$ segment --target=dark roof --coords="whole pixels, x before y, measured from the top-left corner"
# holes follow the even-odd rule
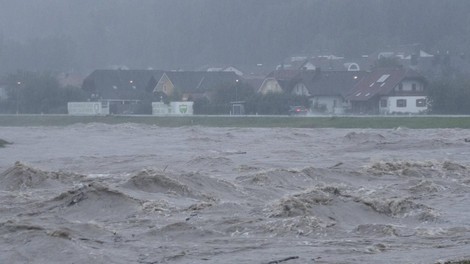
[[[302,70],[284,69],[278,69],[280,70],[275,70],[269,73],[266,77],[266,79],[271,78],[275,79],[285,92],[286,91],[291,91],[298,79],[300,74],[301,74]]]
[[[240,70],[244,73],[243,77],[250,76],[265,76],[269,74],[274,68],[275,70],[276,65],[268,64],[252,64],[248,65],[238,65],[240,66],[236,68]]]
[[[222,85],[234,85],[237,81],[242,79],[233,72],[213,72],[191,71],[176,71],[174,72],[165,72],[165,73],[176,88],[183,92],[203,92],[211,90],[217,88]]]
[[[273,78],[277,80],[278,81],[283,80],[287,80],[285,81],[291,80],[298,76],[302,71],[297,69],[293,70],[289,69],[281,69],[279,70],[275,70],[269,73],[266,77],[269,78]]]
[[[347,97],[347,99],[354,101],[366,101],[372,98],[377,95],[386,95],[390,93],[393,89],[396,86],[405,79],[419,79],[424,81],[424,77],[423,77],[416,72],[412,70],[401,68],[378,68],[364,76],[356,85],[351,91]]]
[[[313,96],[338,96],[336,95],[346,96],[351,89],[367,74],[363,71],[320,71],[310,70],[308,71],[303,71],[300,75],[299,82],[301,82],[305,85],[309,92]]]
[[[163,74],[163,71],[153,70],[96,70],[86,77],[82,85],[82,89],[91,93],[98,93],[101,99],[135,100],[140,99],[141,95],[145,93],[151,93],[151,91]]]
[[[243,78],[243,82],[252,87],[255,92],[260,88],[263,83],[265,79],[265,77],[263,76],[251,76]]]

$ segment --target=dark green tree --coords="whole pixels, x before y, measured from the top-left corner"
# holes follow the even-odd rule
[[[301,96],[293,95],[289,93],[269,93],[264,95],[258,94],[250,99],[247,103],[246,108],[247,112],[252,114],[271,115],[284,115],[288,114],[290,106],[297,106],[301,105],[306,107],[310,107],[310,105],[307,96]]]
[[[9,113],[38,114],[42,113],[46,114],[61,113],[66,113],[67,102],[72,101],[84,101],[86,97],[84,93],[80,88],[71,86],[65,87],[61,87],[59,83],[55,77],[49,73],[18,72],[18,73],[8,75],[5,79],[7,86],[8,100],[2,104],[5,112]]]
[[[194,105],[194,114],[229,114],[231,109],[231,102],[240,101],[249,102],[253,97],[255,93],[253,88],[249,85],[240,81],[234,84],[222,84],[212,90],[210,98],[206,98],[206,97],[195,100]]]
[[[468,103],[470,100],[470,80],[461,76],[453,78],[443,78],[434,82],[430,84],[429,89],[429,99],[431,108],[431,112],[435,114],[470,114],[470,104]]]

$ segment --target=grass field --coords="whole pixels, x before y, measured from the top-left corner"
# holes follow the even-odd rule
[[[80,116],[58,115],[0,115],[0,126],[61,126],[79,123],[104,123],[108,124],[131,123],[135,123],[155,125],[165,127],[195,126],[193,125],[216,127],[283,127],[306,128],[395,128],[399,127],[414,128],[470,128],[470,116],[383,116],[385,117],[374,116],[348,117],[350,116],[314,117],[260,116],[145,116]]]

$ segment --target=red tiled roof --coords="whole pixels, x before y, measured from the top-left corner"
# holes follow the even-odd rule
[[[415,72],[401,68],[378,68],[365,76],[358,82],[346,98],[352,101],[366,101],[372,98],[377,95],[385,95],[390,93],[396,85],[397,86],[404,78],[423,78]]]

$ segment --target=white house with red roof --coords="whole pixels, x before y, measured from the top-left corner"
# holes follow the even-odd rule
[[[351,104],[351,109],[353,113],[368,114],[416,114],[425,113],[428,109],[426,86],[427,83],[424,77],[412,70],[401,68],[377,68],[362,78],[354,87],[347,97]]]

